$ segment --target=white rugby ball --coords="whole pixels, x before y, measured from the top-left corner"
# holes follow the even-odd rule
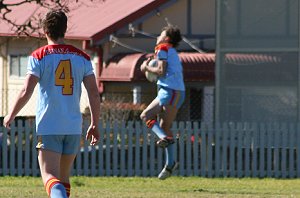
[[[152,72],[147,71],[146,70],[145,75],[148,81],[152,82],[156,82],[158,78],[157,74],[152,73]],[[149,61],[148,66],[155,67],[157,67],[158,61],[155,59],[153,59]]]

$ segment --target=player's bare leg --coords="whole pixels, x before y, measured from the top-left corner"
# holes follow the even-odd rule
[[[76,157],[76,155],[63,155],[61,156],[60,169],[60,179],[65,188],[66,188],[67,196],[70,197],[71,189],[70,180],[70,176],[73,163]]]
[[[60,167],[60,178],[62,182],[70,183],[69,182],[69,180],[72,167],[74,161],[76,157],[76,155],[63,155],[61,156]]]
[[[160,123],[160,127],[164,130],[167,136],[166,138],[159,141],[157,143],[160,147],[164,148],[168,146],[170,144],[174,143],[173,139],[173,135],[171,131],[170,131],[172,124],[176,117],[178,110],[178,109],[173,106],[169,105],[167,105],[163,107],[163,112],[161,115]],[[164,146],[161,145],[166,145]]]
[[[166,162],[165,166],[159,175],[158,178],[163,180],[171,176],[173,171],[177,168],[177,164],[174,160],[173,151],[173,143],[174,143],[172,131],[170,130],[173,122],[175,120],[178,110],[176,107],[169,105],[168,105],[163,108],[163,113],[161,116],[160,125],[162,129],[166,132],[167,136],[167,143],[165,148],[166,158]],[[160,142],[164,141],[166,140],[160,140]]]
[[[159,104],[159,100],[155,98],[147,107],[141,114],[140,116],[143,121],[146,121],[150,119],[156,119],[157,115],[158,114],[162,111],[162,107]]]
[[[145,110],[141,113],[140,118],[146,123],[147,127],[151,129],[157,136],[160,139],[162,139],[166,137],[166,135],[164,131],[162,130],[157,121],[157,114],[158,114],[162,111],[162,107],[159,105],[159,101],[158,99],[154,99]]]
[[[160,126],[161,124],[162,129],[166,132],[168,136],[173,136],[173,135],[170,129],[171,129],[173,121],[174,121],[177,115],[178,109],[175,107],[171,105],[168,105],[163,107],[163,113],[161,115]]]
[[[55,197],[67,197],[66,191],[65,188],[59,179],[60,177],[60,166],[61,154],[56,152],[51,151],[42,149],[38,149],[38,158],[42,179],[47,192],[48,196]]]

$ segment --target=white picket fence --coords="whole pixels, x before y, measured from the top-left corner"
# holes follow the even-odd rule
[[[300,177],[300,124],[271,124],[241,123],[231,124],[227,123],[211,125],[206,123],[190,122],[174,122],[172,130],[176,139],[174,148],[175,158],[179,163],[179,169],[175,171],[174,175],[187,176],[216,177],[258,177],[293,178]],[[163,167],[164,163],[164,151],[155,146],[156,137],[140,122],[125,122],[109,124],[104,122],[100,122],[101,139],[99,144],[95,147],[90,147],[85,140],[77,156],[72,173],[76,175],[95,176],[156,176]],[[39,176],[39,169],[37,161],[35,127],[29,120],[24,123],[18,121],[9,132],[1,126],[0,131],[2,135],[2,143],[0,155],[0,175],[23,176]],[[86,120],[83,125],[84,130],[89,126]]]

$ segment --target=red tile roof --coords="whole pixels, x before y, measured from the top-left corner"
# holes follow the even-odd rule
[[[184,77],[185,81],[194,82],[192,81],[203,82],[213,82],[215,78],[215,54],[213,53],[182,53],[184,52],[178,54],[181,60],[183,67]]]
[[[70,6],[68,29],[66,37],[71,39],[94,40],[98,40],[111,33],[125,26],[129,23],[154,10],[161,5],[169,1],[167,0],[115,0],[95,1],[90,1],[79,1],[79,3],[72,3]],[[23,24],[32,16],[36,17],[40,14],[46,12],[46,9],[39,6],[33,3],[26,3],[28,4],[12,7],[12,12],[8,14],[9,19],[19,24]],[[3,21],[0,21],[0,36],[12,36],[16,35],[15,32],[10,25]]]
[[[237,64],[235,65],[241,64],[245,65],[246,64],[271,63],[273,64],[281,62],[281,57],[277,55],[263,54],[246,54],[236,53],[232,53],[230,54],[226,54],[226,56],[225,63],[230,64]]]

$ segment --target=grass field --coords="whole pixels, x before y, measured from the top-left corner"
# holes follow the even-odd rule
[[[173,177],[161,182],[156,178],[130,177],[72,177],[71,182],[72,188],[71,197],[76,198],[96,198],[100,197],[115,198],[125,197],[132,198],[142,198],[147,197],[152,198],[157,198],[176,197],[181,198],[204,197],[214,198],[219,197],[300,197],[300,179],[254,179],[246,178],[242,179],[232,178],[215,178],[211,179],[196,177]],[[0,177],[0,198],[8,197],[11,198],[22,198],[26,197],[35,198],[47,198],[46,194],[42,185],[41,178],[31,177]]]

